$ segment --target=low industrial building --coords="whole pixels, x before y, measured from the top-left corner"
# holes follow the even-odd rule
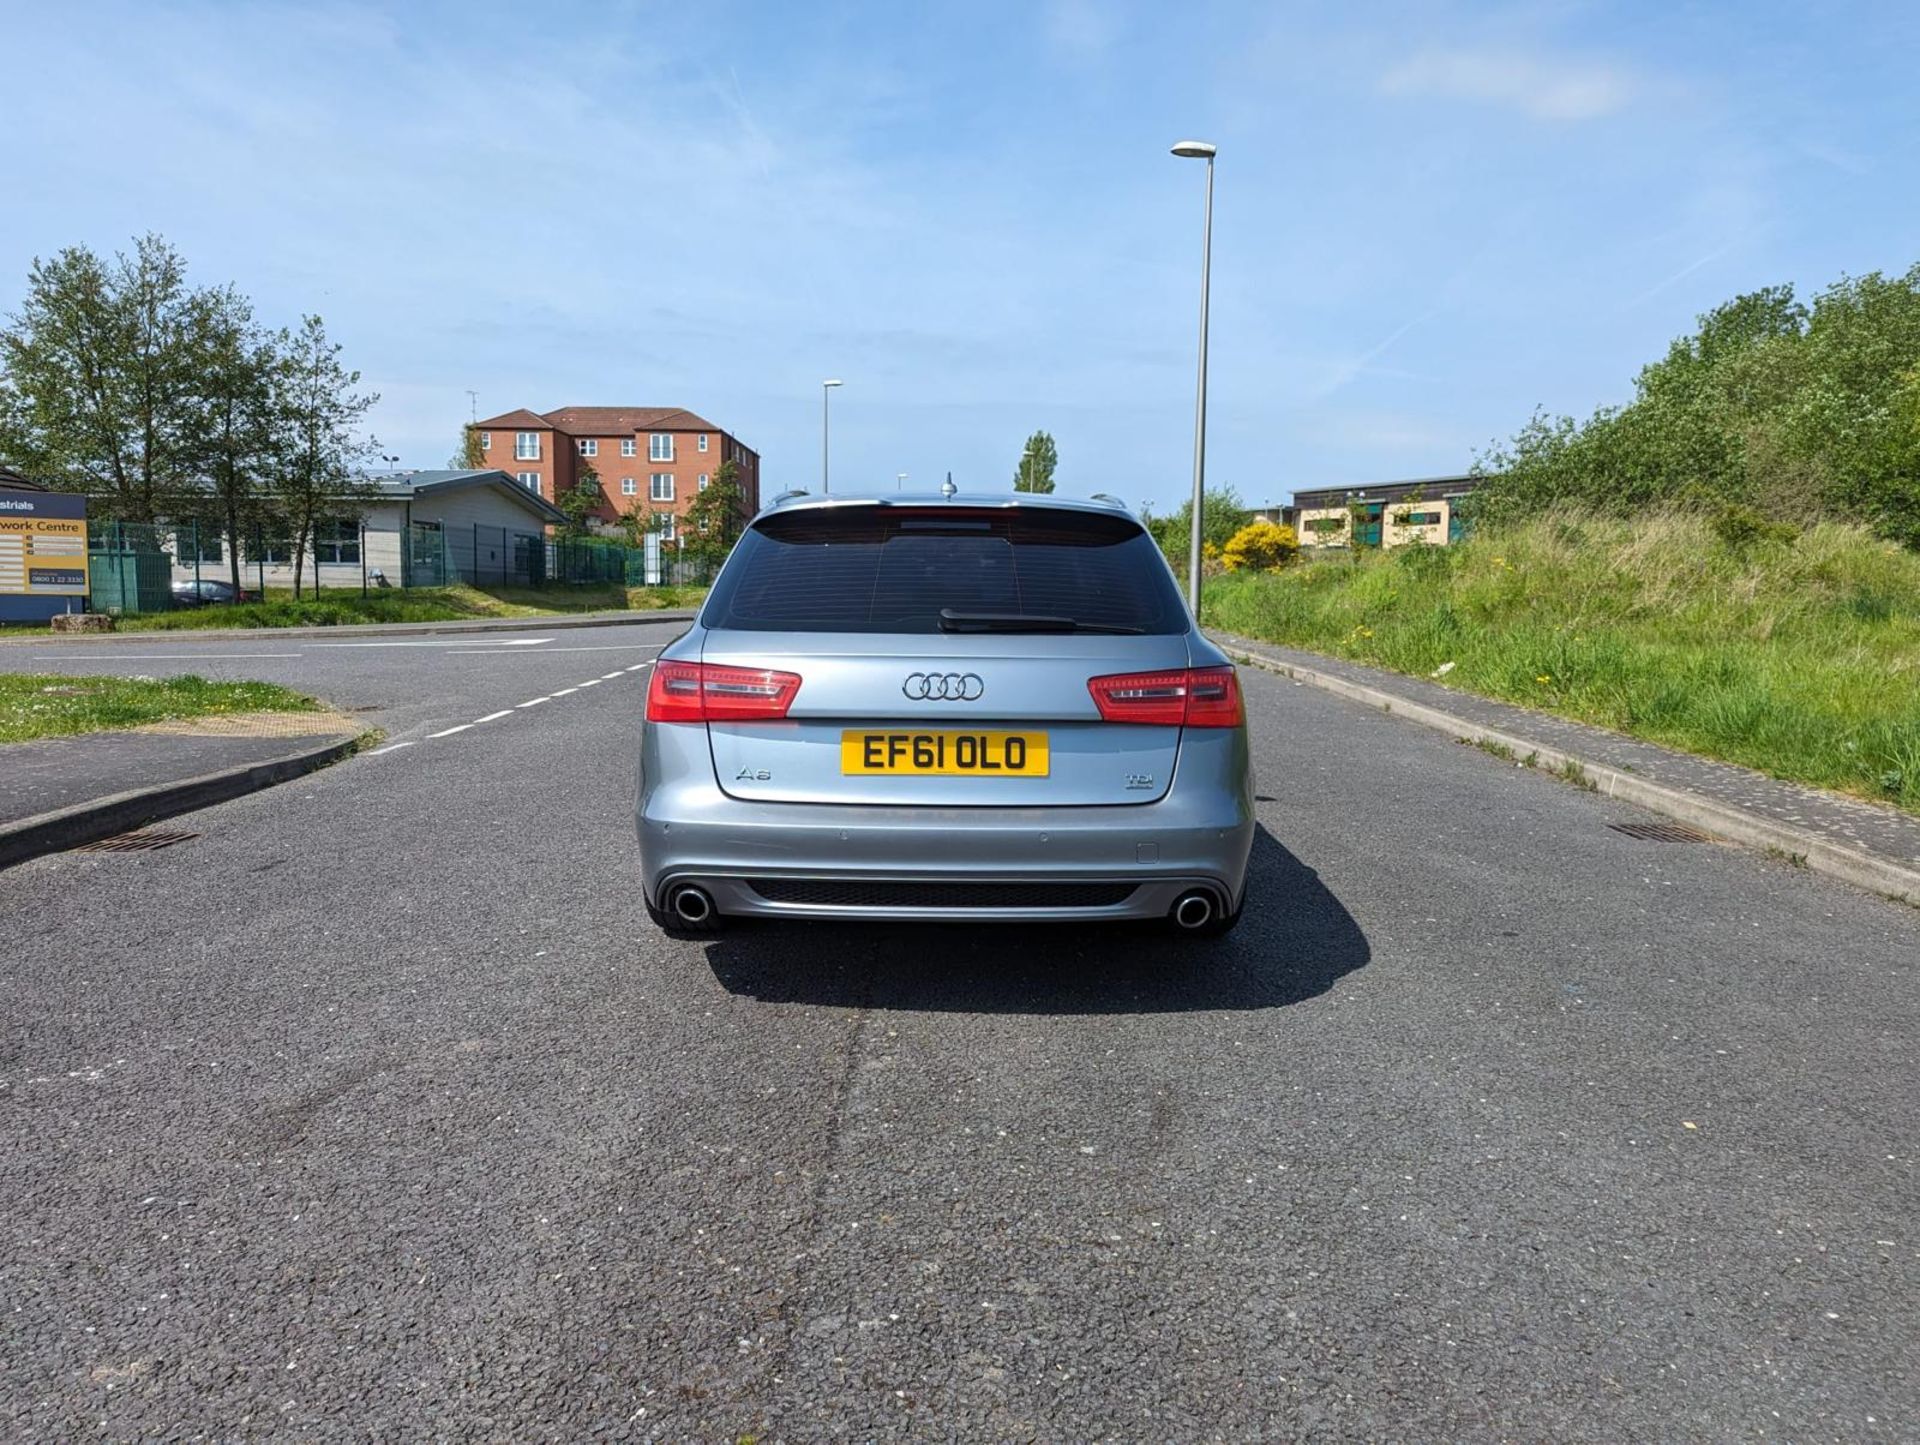
[[[300,562],[302,584],[328,589],[374,585],[439,585],[458,580],[485,584],[536,583],[543,579],[548,527],[564,523],[566,514],[502,470],[416,470],[360,479],[365,495],[343,499],[337,511],[322,520]],[[177,524],[167,529],[162,544],[171,552],[173,581],[231,576],[225,537],[206,525]],[[268,532],[241,541],[242,585],[249,588],[292,587],[295,571],[291,540]]]
[[[1394,547],[1418,542],[1441,546],[1461,539],[1467,528],[1467,516],[1460,505],[1485,479],[1467,475],[1296,491],[1283,519],[1294,527],[1304,548]]]

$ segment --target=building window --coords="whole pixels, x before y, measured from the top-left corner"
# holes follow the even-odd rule
[[[670,502],[675,500],[674,476],[669,473],[653,473],[650,479],[650,499],[657,502]]]
[[[709,449],[709,439],[708,434],[703,433],[698,436],[698,450],[702,453],[706,453]]]
[[[579,454],[586,457],[592,457],[597,456],[597,439],[580,439],[578,443]]]
[[[358,565],[361,559],[359,523],[351,519],[328,519],[315,522],[313,555],[319,563]]]
[[[677,515],[669,513],[663,516],[660,535],[664,542],[674,542],[677,538]]]
[[[536,432],[517,432],[515,442],[515,460],[537,460],[540,456],[540,435]]]
[[[630,437],[621,440],[621,456],[629,458],[637,456],[637,441]]]
[[[479,448],[483,453],[490,450],[491,442],[490,432],[483,431],[479,433]]]
[[[636,479],[631,477],[621,478],[620,487],[622,495],[633,496],[637,494],[637,486]]]
[[[519,483],[537,495],[540,491],[540,474],[536,472],[519,472],[518,477]]]
[[[708,474],[703,473],[698,476],[698,490],[703,492],[709,487],[709,478]]]
[[[1436,511],[1410,511],[1401,515],[1397,520],[1404,526],[1412,527],[1438,525],[1441,520],[1441,514]]]
[[[672,434],[650,434],[649,449],[649,461],[674,461],[674,439]]]
[[[219,563],[224,559],[221,536],[217,528],[190,526],[175,528],[175,565],[192,566],[196,563]]]
[[[284,536],[255,537],[248,551],[248,560],[256,563],[273,566],[292,565],[293,551],[290,539]]]

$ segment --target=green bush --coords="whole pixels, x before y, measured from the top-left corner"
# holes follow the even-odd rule
[[[1728,547],[1737,551],[1743,551],[1757,544],[1791,542],[1798,534],[1799,528],[1790,523],[1771,521],[1753,507],[1735,503],[1723,505],[1711,515],[1710,524],[1715,536]]]
[[[1804,306],[1785,285],[1741,296],[1700,317],[1697,329],[1640,372],[1630,404],[1598,410],[1585,422],[1537,413],[1511,442],[1479,460],[1489,480],[1473,497],[1475,516],[1490,523],[1521,521],[1559,503],[1574,503],[1597,512],[1628,516],[1654,506],[1680,505],[1808,523],[1823,517],[1856,520],[1886,538],[1920,549],[1920,264],[1901,275],[1843,278]],[[1764,532],[1747,528],[1736,546],[1768,540]]]

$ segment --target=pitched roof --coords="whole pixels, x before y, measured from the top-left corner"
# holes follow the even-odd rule
[[[541,516],[547,522],[565,521],[565,514],[538,494],[522,486],[504,471],[497,469],[430,469],[391,474],[380,474],[364,478],[380,495],[393,498],[417,498],[469,486],[488,486],[503,493],[524,508]]]
[[[0,490],[23,490],[44,491],[48,489],[42,484],[31,480],[8,467],[0,466]]]
[[[683,408],[665,407],[570,407],[558,408],[543,415],[544,423],[574,435],[604,435],[659,430],[694,430],[719,431],[713,424]]]
[[[545,429],[552,425],[547,419],[522,407],[495,417],[472,423],[475,428],[490,429],[534,428]]]

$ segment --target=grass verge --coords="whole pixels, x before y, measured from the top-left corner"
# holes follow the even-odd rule
[[[269,589],[264,602],[196,608],[164,613],[122,616],[117,630],[126,631],[350,625],[376,623],[428,622],[554,616],[603,611],[643,611],[694,606],[705,596],[705,588],[667,586],[630,588],[614,585],[559,588],[477,587],[459,584],[441,588],[380,589],[363,596],[357,591],[324,592],[295,600],[287,589]]]
[[[1619,521],[1562,510],[1446,548],[1406,548],[1307,563],[1279,573],[1225,576],[1211,582],[1205,610],[1209,626],[1425,676],[1441,672],[1448,686],[1528,705],[1767,773],[1920,811],[1920,558],[1848,525],[1820,524],[1789,541],[1724,542],[1703,518],[1673,513]]]
[[[265,711],[313,711],[321,706],[315,699],[273,684],[253,682],[221,682],[190,676],[161,679],[0,673],[0,744],[229,713]]]

